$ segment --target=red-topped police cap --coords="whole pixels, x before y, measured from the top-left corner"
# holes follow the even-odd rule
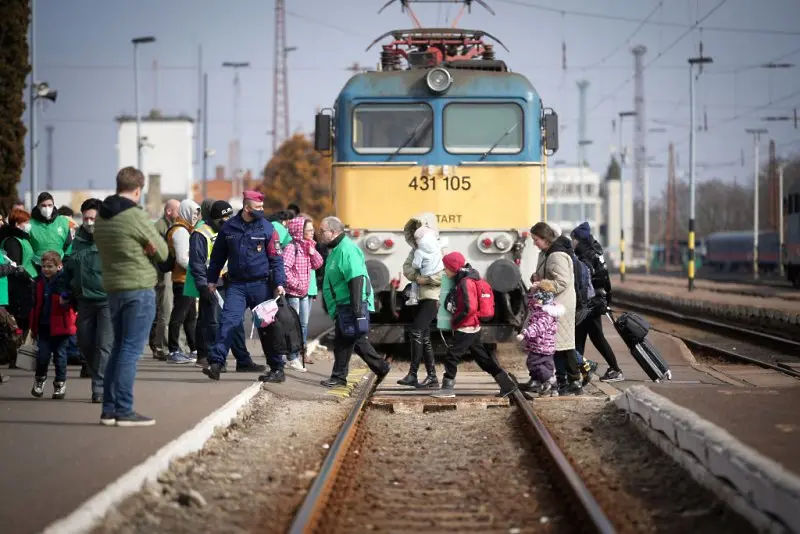
[[[246,201],[263,202],[264,196],[263,194],[257,191],[251,191],[245,191],[243,194],[243,199]]]

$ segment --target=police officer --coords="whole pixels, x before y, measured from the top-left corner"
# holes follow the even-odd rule
[[[208,289],[207,269],[214,243],[222,226],[233,214],[233,209],[228,202],[220,200],[212,203],[203,219],[194,229],[190,238],[189,266],[183,295],[199,299],[199,312],[196,329],[196,339],[198,354],[197,366],[207,368],[210,348],[214,344],[219,325],[219,308],[217,296]],[[254,364],[246,345],[243,322],[235,329],[231,348],[237,363],[237,369],[242,370],[247,369],[257,372],[265,371],[265,366]],[[226,266],[223,266],[221,277],[226,278]],[[218,286],[217,290],[224,299],[223,288]]]
[[[285,274],[283,262],[279,252],[278,237],[271,224],[264,220],[263,195],[255,191],[246,191],[243,196],[243,209],[223,225],[214,244],[207,273],[208,290],[214,293],[223,265],[228,262],[227,288],[217,337],[209,355],[210,365],[202,371],[211,379],[218,380],[233,340],[235,329],[240,325],[246,307],[252,308],[272,297],[273,288],[278,295],[284,295]],[[262,380],[281,383],[284,379],[282,358],[267,354],[271,370]],[[251,371],[250,367],[241,370]]]

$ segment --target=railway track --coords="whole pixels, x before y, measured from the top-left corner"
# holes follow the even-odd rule
[[[349,415],[334,442],[290,529],[293,534],[326,532],[479,532],[616,532],[611,523],[522,393],[517,392],[508,399],[517,409],[449,410],[423,414],[389,413],[370,403],[375,378],[372,374],[363,386]],[[424,403],[430,403],[435,407],[437,400],[426,396]],[[504,399],[491,398],[490,404],[506,403]]]
[[[800,379],[800,342],[771,333],[746,328],[711,319],[642,304],[630,299],[615,297],[614,304],[623,309],[642,313],[650,318],[654,317],[665,321],[650,325],[653,329],[679,338],[691,348],[732,362],[751,364],[771,369]]]

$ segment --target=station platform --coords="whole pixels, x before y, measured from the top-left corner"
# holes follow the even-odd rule
[[[90,403],[90,380],[79,378],[79,368],[70,366],[68,370],[67,395],[64,400],[52,400],[52,367],[43,398],[37,399],[30,395],[34,373],[23,370],[2,370],[11,379],[0,386],[0,493],[0,532],[7,534],[28,534],[41,531],[52,523],[72,513],[86,501],[188,431],[194,429],[210,415],[258,383],[256,373],[235,373],[235,359],[229,357],[228,370],[217,383],[212,381],[195,365],[176,365],[154,360],[148,349],[139,362],[135,388],[135,410],[157,419],[156,426],[140,428],[106,427],[99,425],[100,405]],[[318,380],[328,377],[333,363],[329,358],[321,356],[304,373],[286,368],[286,383],[270,385],[271,389],[307,397],[341,394],[321,387]],[[318,306],[313,310],[309,326],[309,340],[330,328],[331,322]],[[247,341],[255,362],[264,363],[264,357],[257,338]]]
[[[745,280],[737,281],[720,281],[701,278],[695,278],[695,289],[699,290],[727,294],[739,294],[747,296],[773,298],[777,298],[790,301],[800,302],[800,291],[790,286],[762,280],[749,282]],[[612,274],[612,282],[616,281],[615,287],[625,287],[629,284],[650,284],[684,288],[688,288],[688,281],[685,273],[681,276],[672,276],[656,273],[647,275],[641,274],[626,273],[625,283],[619,283],[619,274]]]

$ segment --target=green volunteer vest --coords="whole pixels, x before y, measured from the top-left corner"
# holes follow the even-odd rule
[[[437,315],[437,328],[441,330],[447,330],[451,329],[451,325],[452,315],[447,311],[445,306],[447,297],[450,291],[454,286],[454,279],[447,276],[443,275],[441,279],[441,290],[439,300],[439,307]]]
[[[56,251],[63,259],[64,253],[64,245],[70,233],[70,227],[68,218],[64,216],[59,216],[50,224],[46,224],[31,218],[30,243],[34,252],[33,259],[34,263],[40,264],[41,255],[48,251]]]
[[[288,244],[292,242],[292,238],[287,229],[287,228],[277,221],[272,222],[273,227],[278,234],[279,242],[281,249],[285,248]]]
[[[346,237],[329,253],[325,266],[325,282],[322,290],[325,303],[331,318],[335,316],[336,306],[348,304],[350,300],[349,280],[357,276],[365,276],[365,281],[361,296],[367,300],[369,311],[374,311],[374,296],[371,289],[369,277],[366,267],[363,253],[353,241]]]
[[[206,266],[209,264],[214,242],[216,238],[217,234],[211,227],[205,224],[198,224],[192,233],[197,232],[201,234],[206,238],[207,244],[207,253]],[[195,282],[195,280],[191,273],[191,266],[187,264],[187,273],[183,292],[184,296],[195,298],[199,298],[200,294]]]
[[[8,289],[8,276],[0,277],[0,306],[6,306],[9,304]],[[5,255],[0,254],[0,265],[4,265],[7,263]]]
[[[17,238],[15,238],[20,244],[22,252],[22,266],[28,275],[33,279],[37,278],[38,273],[33,262],[34,252],[29,240]],[[0,248],[4,249],[5,239],[0,244]]]
[[[312,269],[310,273],[310,279],[309,283],[308,296],[312,297],[317,296],[318,292],[317,282],[316,277],[316,270]]]

